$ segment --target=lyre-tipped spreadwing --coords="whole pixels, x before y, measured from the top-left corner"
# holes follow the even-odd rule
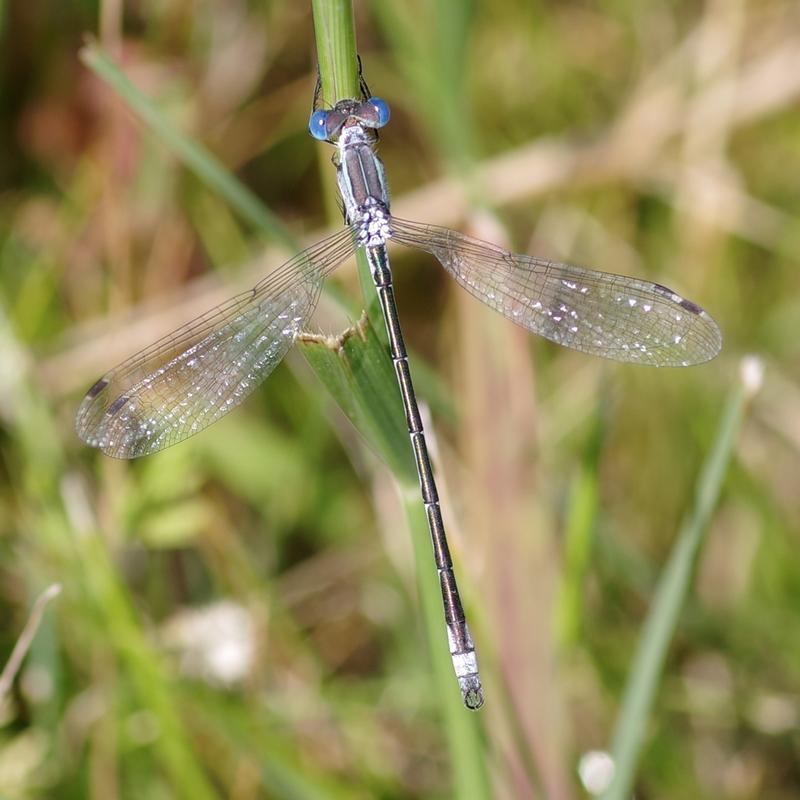
[[[700,307],[662,285],[517,254],[450,229],[393,218],[383,165],[375,151],[376,131],[389,121],[389,105],[365,91],[362,99],[341,100],[331,110],[313,110],[308,126],[313,138],[334,144],[337,179],[347,227],[301,252],[254,287],[174,331],[107,373],[90,388],[77,412],[76,431],[83,440],[113,457],[134,458],[166,448],[204,429],[242,402],[272,371],[304,329],[316,305],[324,278],[360,248],[364,248],[381,306],[414,455],[440,581],[450,652],[465,705],[476,710],[484,701],[475,652],[455,580],[434,479],[396,307],[386,244],[390,240],[433,254],[464,289],[520,326],[566,347],[615,360],[657,366],[686,366],[711,360],[721,349],[721,334],[714,320]]]

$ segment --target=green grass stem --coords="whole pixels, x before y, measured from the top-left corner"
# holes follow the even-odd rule
[[[349,337],[350,351],[363,348],[365,356],[355,361],[350,357],[327,360],[326,370],[316,371],[335,396],[346,383],[357,409],[350,406],[353,420],[361,430],[377,430],[381,435],[371,437],[400,485],[413,543],[417,579],[436,688],[454,770],[453,797],[477,800],[490,797],[478,719],[464,710],[450,661],[442,615],[441,595],[432,562],[432,552],[425,514],[421,502],[396,380],[386,345],[385,331],[363,253],[359,253],[359,274],[367,307],[367,315],[360,324],[365,332],[361,337]],[[357,61],[350,3],[339,0],[314,0],[313,4],[322,90],[325,99],[358,96],[358,76],[350,71]],[[372,369],[357,369],[359,361]],[[318,351],[310,360],[324,357]],[[347,414],[349,402],[341,404]],[[380,381],[369,379],[380,374]]]
[[[312,5],[319,74],[321,85],[321,101],[332,106],[341,99],[360,97],[357,54],[352,5],[351,0],[312,0]]]
[[[646,621],[632,666],[611,747],[611,754],[615,767],[613,780],[602,800],[625,800],[630,797],[638,762],[645,739],[646,727],[670,643],[675,633],[681,609],[690,590],[694,569],[714,509],[717,504],[747,403],[760,384],[760,363],[746,359],[742,365],[741,379],[729,394],[717,432],[713,448],[699,475],[693,504],[680,529],[667,565],[659,581],[651,610]]]

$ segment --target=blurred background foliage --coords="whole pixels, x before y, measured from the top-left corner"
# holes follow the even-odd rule
[[[723,328],[726,346],[718,360],[697,369],[653,371],[604,363],[534,340],[464,295],[428,258],[397,250],[396,288],[421,394],[428,404],[445,512],[487,682],[488,704],[477,719],[490,793],[476,786],[473,797],[577,799],[594,785],[585,754],[607,748],[639,633],[744,353],[764,358],[765,381],[748,412],[657,696],[636,785],[637,798],[795,798],[800,790],[800,501],[800,190],[800,8],[794,0],[658,0],[437,2],[372,0],[355,4],[357,34],[366,80],[394,111],[380,144],[398,216],[458,227],[515,249],[641,276],[673,286],[709,309]],[[394,480],[295,352],[242,409],[181,446],[129,465],[88,450],[73,436],[72,419],[82,393],[107,368],[174,327],[177,310],[201,312],[286,257],[286,244],[259,236],[179,162],[78,59],[84,33],[94,34],[136,84],[177,126],[207,146],[304,242],[338,224],[329,149],[305,133],[315,69],[310,7],[304,2],[205,0],[5,3],[0,4],[0,654],[5,663],[40,592],[57,581],[64,590],[47,608],[25,663],[0,704],[0,797],[372,798],[469,796],[453,776],[422,631],[410,541]],[[335,334],[361,314],[356,270],[344,267],[314,320],[318,330]]]

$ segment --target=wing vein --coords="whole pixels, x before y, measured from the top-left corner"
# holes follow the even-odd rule
[[[347,227],[306,249],[248,290],[182,326],[118,365],[93,385],[82,402],[76,420],[76,432],[86,442],[115,457],[130,458],[161,450],[207,427],[244,400],[280,362],[316,306],[324,277],[350,256],[356,247],[352,233]]]
[[[615,360],[659,366],[683,366],[705,362],[715,356],[721,348],[721,334],[716,323],[707,312],[666,287],[643,280],[512,253],[497,246],[452,230],[393,218],[393,239],[402,244],[428,252],[435,256],[460,285],[473,295],[517,324],[556,343],[583,352]]]

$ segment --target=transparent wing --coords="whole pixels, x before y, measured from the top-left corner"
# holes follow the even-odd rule
[[[345,228],[297,255],[250,290],[239,295],[172,332],[110,371],[92,386],[82,402],[76,417],[76,432],[87,443],[117,458],[133,458],[166,448],[209,426],[243,401],[280,362],[316,306],[323,278],[351,255],[355,248],[352,232]]]
[[[707,361],[720,352],[722,341],[720,330],[710,315],[698,306],[662,285],[628,277],[595,271],[525,255],[513,254],[496,246],[452,230],[392,218],[393,240],[433,254],[460,285],[473,295],[517,324],[558,344],[587,353],[615,360],[659,366],[686,366]]]

